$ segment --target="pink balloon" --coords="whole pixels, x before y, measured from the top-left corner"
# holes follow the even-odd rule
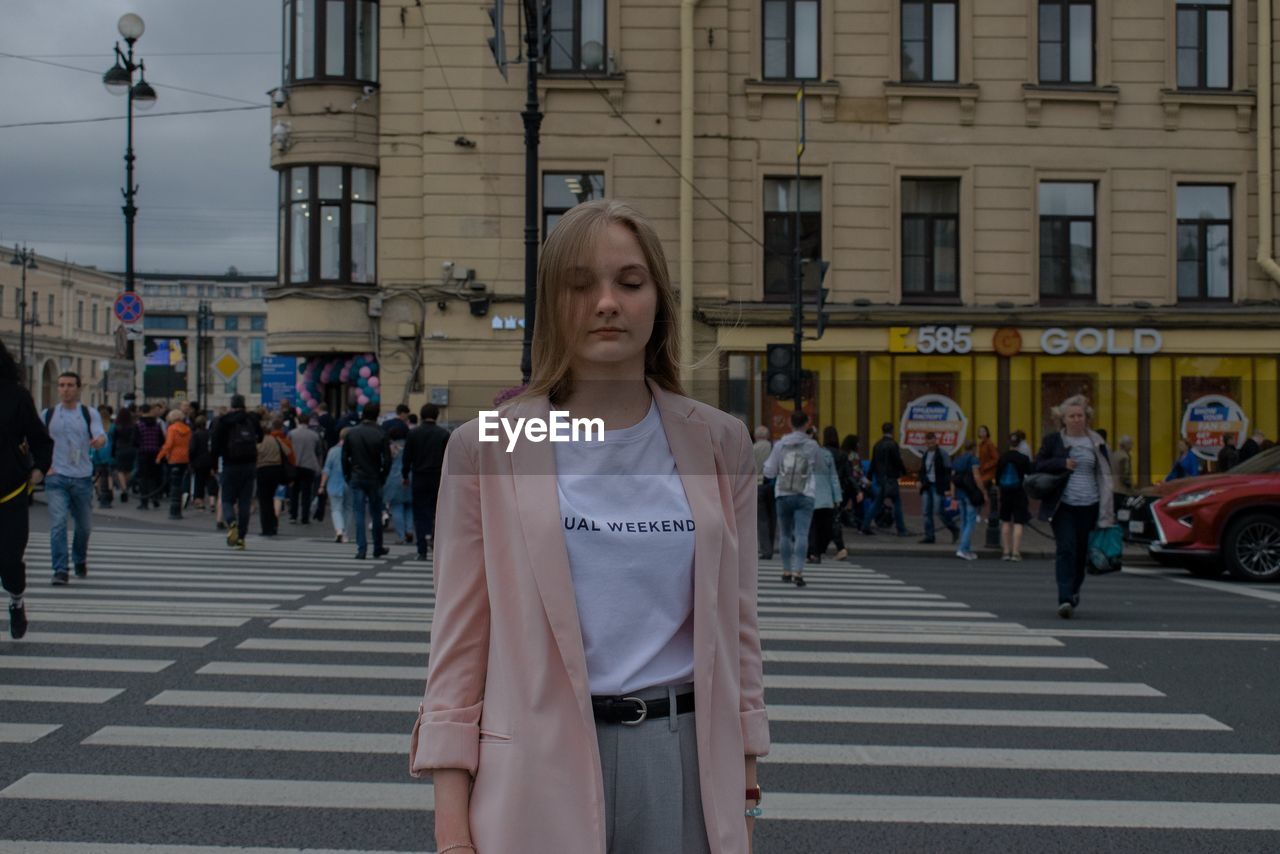
[[[365,366],[360,368],[359,372],[359,376],[363,378],[368,378],[372,376],[372,372],[369,366]]]
[[[357,398],[357,403],[362,406],[366,405],[370,402],[370,398],[363,394],[360,394]]]
[[[345,383],[349,381],[350,377],[350,368],[343,368],[340,373],[340,378],[341,382]]]
[[[380,387],[380,379],[376,376],[370,376],[369,379],[369,384],[372,388],[377,389]]]
[[[370,362],[374,361],[375,357],[373,353],[367,353],[363,355],[365,359]]]

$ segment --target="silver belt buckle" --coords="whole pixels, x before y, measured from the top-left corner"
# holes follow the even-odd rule
[[[646,720],[648,711],[646,702],[637,697],[623,697],[623,702],[632,701],[639,704],[639,716],[636,720],[630,721],[620,721],[621,724],[627,726],[636,726],[642,723]]]

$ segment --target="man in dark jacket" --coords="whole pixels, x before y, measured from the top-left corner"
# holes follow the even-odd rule
[[[1226,472],[1238,464],[1239,460],[1240,454],[1236,447],[1236,438],[1235,434],[1226,434],[1223,438],[1223,446],[1220,450],[1217,456],[1217,472],[1221,473]]]
[[[262,428],[256,417],[247,412],[243,395],[235,394],[231,400],[231,411],[219,418],[212,438],[212,454],[215,459],[221,459],[223,466],[220,487],[223,517],[228,520],[227,545],[241,549],[245,548],[244,537],[248,529],[256,480],[257,445],[263,438]]]
[[[356,559],[365,559],[367,546],[365,522],[365,506],[369,507],[373,533],[374,557],[380,557],[390,552],[383,546],[382,531],[382,488],[391,467],[390,443],[386,434],[377,424],[380,408],[377,403],[365,404],[360,423],[349,431],[343,443],[342,463],[343,473],[351,490],[357,541]]]
[[[426,560],[433,541],[436,505],[446,444],[450,434],[437,424],[439,409],[436,405],[428,403],[420,411],[420,424],[409,432],[402,458],[402,478],[404,483],[412,485],[412,502],[419,560]]]
[[[893,423],[885,422],[882,426],[882,436],[872,450],[870,474],[875,487],[876,495],[871,511],[864,516],[862,534],[874,534],[872,526],[884,506],[886,500],[892,500],[896,531],[899,536],[910,536],[911,532],[906,528],[899,490],[899,479],[906,473],[899,446],[893,437]]]
[[[935,432],[928,432],[926,436],[926,447],[920,472],[920,491],[923,497],[924,538],[920,542],[927,544],[935,543],[935,515],[940,519],[951,533],[953,543],[959,540],[959,528],[943,514],[943,500],[952,493],[950,457],[939,446]]]
[[[1245,462],[1260,451],[1261,445],[1265,438],[1261,431],[1257,431],[1250,436],[1240,448],[1237,460],[1237,464]]]

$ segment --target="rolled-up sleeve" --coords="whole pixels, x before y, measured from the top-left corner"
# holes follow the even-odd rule
[[[436,523],[435,602],[431,633],[431,648],[425,692],[411,739],[410,773],[417,778],[437,768],[457,768],[476,773],[479,749],[479,723],[483,706],[490,628],[490,613],[483,547],[479,475],[475,444],[464,440],[450,443],[443,466]]]
[[[732,456],[733,502],[738,535],[739,591],[740,717],[746,755],[763,756],[768,753],[770,744],[768,720],[764,702],[762,658],[758,624],[757,590],[758,576],[758,545],[755,541],[757,529],[757,493],[753,450],[749,434],[743,426],[739,434],[738,446]]]

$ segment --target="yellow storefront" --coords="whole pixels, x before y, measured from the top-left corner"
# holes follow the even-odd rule
[[[987,425],[999,442],[1013,429],[1025,430],[1032,445],[1054,425],[1049,411],[1067,397],[1082,392],[1094,403],[1096,427],[1105,429],[1113,445],[1124,434],[1135,440],[1135,471],[1143,483],[1162,479],[1173,463],[1177,440],[1186,421],[1193,436],[1201,406],[1188,416],[1193,404],[1216,400],[1238,415],[1242,437],[1257,430],[1273,440],[1280,429],[1280,400],[1276,391],[1280,372],[1280,336],[1274,330],[1136,327],[931,325],[828,329],[822,340],[805,344],[802,368],[812,373],[813,409],[819,426],[834,425],[841,435],[860,435],[864,453],[879,434],[882,422],[892,422],[901,442],[921,408],[948,413],[949,424],[962,423],[965,436],[975,436],[979,425]],[[778,413],[790,410],[791,402],[779,403],[763,394],[764,344],[790,341],[787,329],[743,326],[719,329],[729,380],[722,392],[721,406],[754,424],[765,423],[779,431]],[[1214,454],[1212,444],[1201,447],[1206,460]]]

